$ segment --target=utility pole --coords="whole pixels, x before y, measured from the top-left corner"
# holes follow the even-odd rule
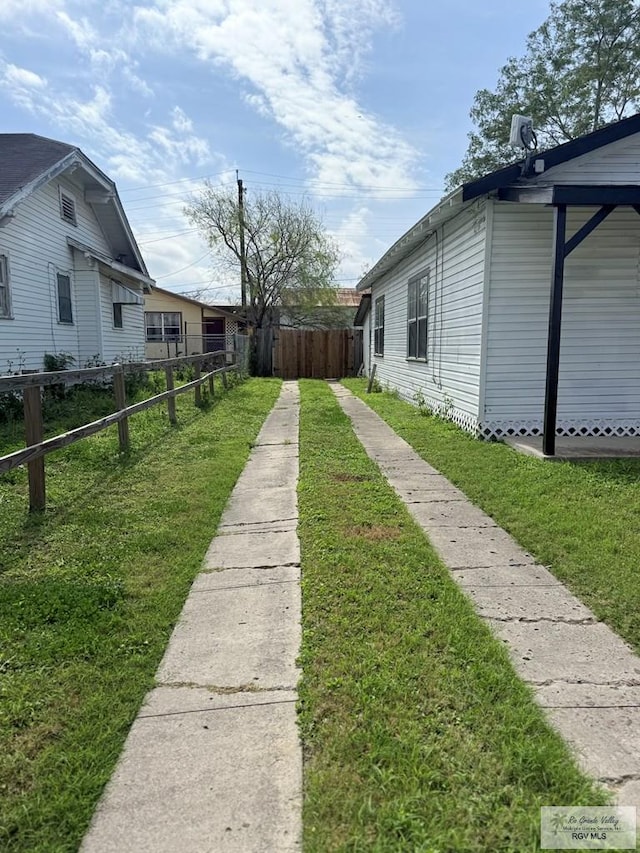
[[[238,193],[238,212],[240,243],[241,265],[241,303],[246,315],[247,301],[247,277],[246,260],[245,237],[244,206],[244,193],[243,182],[238,175],[238,170],[236,170]]]

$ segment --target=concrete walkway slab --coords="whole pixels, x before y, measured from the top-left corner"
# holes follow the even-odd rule
[[[205,556],[204,566],[205,570],[216,570],[230,568],[247,568],[274,567],[299,563],[300,558],[299,541],[295,531],[263,533],[259,537],[243,528],[241,533],[217,536],[212,542]]]
[[[237,484],[224,512],[221,521],[221,526],[238,525],[244,525],[259,522],[274,522],[280,520],[298,519],[296,493],[287,485],[272,487],[255,487],[245,482]]]
[[[516,671],[530,685],[550,721],[573,748],[584,769],[609,788],[621,805],[640,806],[640,658],[552,575],[546,567],[536,565],[533,557],[470,502],[461,502],[462,492],[452,502],[434,502],[428,495],[444,496],[454,487],[405,443],[384,421],[345,388],[334,384],[332,388],[368,454],[377,464],[429,538],[452,575],[499,638],[506,644]]]
[[[202,688],[158,688],[151,694],[129,734],[126,749],[81,848],[82,853],[175,853],[179,851],[224,851],[228,853],[287,853],[299,850],[299,814],[301,806],[301,765],[297,751],[295,694],[291,692],[215,696]]]
[[[229,588],[220,587],[207,593],[198,588],[201,594],[189,596],[157,674],[157,681],[163,684],[182,683],[228,687],[251,684],[262,686],[294,689],[299,675],[295,662],[300,642],[300,596],[297,582]]]
[[[296,722],[297,659],[300,641],[300,549],[296,531],[298,458],[298,384],[284,382],[278,404],[267,419],[224,514],[222,523],[205,556],[202,573],[195,580],[156,676],[157,687],[150,692],[129,734],[121,759],[98,807],[81,849],[85,853],[205,853],[292,853],[301,849],[302,757]],[[269,480],[270,467],[277,473],[274,483]]]

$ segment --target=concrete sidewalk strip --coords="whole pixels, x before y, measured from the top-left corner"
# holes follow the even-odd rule
[[[248,685],[259,687],[294,689],[299,677],[295,662],[300,640],[300,598],[298,585],[289,583],[226,588],[219,588],[214,595],[190,595],[155,679],[161,684],[186,683],[226,688]]]
[[[301,847],[302,757],[296,721],[297,658],[301,639],[300,548],[297,536],[298,418],[299,399],[297,383],[283,383],[280,399],[264,423],[244,471],[235,488],[182,611],[156,675],[157,686],[147,696],[128,737],[116,770],[108,785],[80,849],[85,853],[201,853],[208,850],[223,853],[293,853]]]
[[[343,386],[332,384],[335,395],[367,452],[376,463],[405,504],[480,615],[507,647],[514,667],[522,679],[530,685],[553,726],[572,745],[583,768],[612,791],[619,804],[640,807],[640,658],[609,627],[598,621],[593,612],[568,591],[547,568],[536,564],[534,558],[431,466],[427,463],[373,411]]]

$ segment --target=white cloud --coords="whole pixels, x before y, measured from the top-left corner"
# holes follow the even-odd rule
[[[23,24],[26,19],[36,16],[45,16],[56,10],[64,5],[64,0],[3,0],[0,4],[0,22],[4,23],[9,22],[15,23],[19,26]]]
[[[418,154],[400,133],[361,108],[354,97],[345,91],[343,83],[357,72],[374,28],[393,25],[396,15],[385,0],[293,0],[159,0],[134,10],[133,17],[140,47],[151,44],[164,50],[191,51],[203,61],[226,66],[239,78],[249,82],[255,91],[244,98],[263,116],[266,111],[286,130],[290,143],[306,156],[316,181],[340,183],[362,189],[393,185],[409,190],[415,186],[411,173]]]
[[[47,85],[46,80],[36,73],[30,70],[7,63],[4,70],[4,79],[7,85],[17,87],[29,89],[41,89]]]

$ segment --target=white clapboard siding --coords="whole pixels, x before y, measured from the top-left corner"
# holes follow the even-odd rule
[[[374,337],[372,332],[370,358],[377,366],[377,376],[381,383],[396,388],[404,399],[415,402],[420,394],[431,406],[445,406],[452,418],[467,428],[474,429],[478,418],[483,286],[486,222],[485,204],[481,203],[465,211],[443,226],[409,257],[372,286],[371,324],[375,320],[375,301],[385,295],[385,326],[384,357],[378,357],[373,354]],[[430,273],[427,362],[407,360],[407,301],[408,279],[428,269]]]
[[[366,376],[370,376],[371,364],[372,330],[372,313],[370,309],[365,318],[363,324],[363,352],[364,372]]]
[[[559,378],[558,421],[559,432],[585,430],[596,433],[608,427],[629,431],[640,426],[640,217],[630,208],[617,208],[566,260]],[[543,417],[551,269],[553,213],[550,208],[538,205],[495,203],[489,289],[485,395],[480,430],[486,435],[540,431]],[[572,235],[596,210],[589,208],[569,208],[567,234]]]
[[[113,324],[113,306],[111,278],[100,274],[100,292],[103,348],[103,357],[105,361],[110,362],[116,361],[120,362],[144,360],[144,306],[123,303],[122,310],[123,328],[115,328]],[[118,280],[125,286],[141,294],[140,285],[136,282],[119,275]]]
[[[41,370],[44,353],[70,353],[79,364],[81,359],[78,325],[83,309],[79,312],[78,297],[83,301],[83,294],[79,291],[85,284],[83,277],[76,281],[73,254],[67,243],[67,235],[106,253],[109,249],[92,210],[84,203],[82,191],[65,180],[55,180],[38,190],[17,206],[15,216],[0,232],[0,254],[7,254],[9,258],[13,320],[0,320],[0,374],[6,372],[10,361],[15,362],[19,350],[23,368]],[[71,275],[74,324],[58,323],[56,275],[57,271]],[[65,221],[60,216],[59,185],[75,196],[76,202],[77,226]]]
[[[70,249],[67,242],[68,237],[110,256],[111,251],[91,206],[85,203],[83,189],[62,176],[41,188],[16,207],[16,215],[0,231],[0,255],[8,256],[12,307],[12,319],[0,319],[0,374],[21,368],[41,370],[44,353],[67,353],[73,356],[76,366],[84,366],[87,360],[97,357],[108,360],[112,352],[131,351],[134,345],[139,355],[143,349],[142,310],[139,306],[126,307],[123,312],[126,328],[121,347],[104,349],[103,327],[108,322],[113,330],[111,301],[107,306],[105,293],[99,294],[98,270],[91,267],[81,252]],[[74,324],[63,324],[58,321],[56,272],[71,275]],[[61,219],[59,197],[60,187],[75,199],[77,225]],[[134,329],[138,333],[134,343]]]
[[[543,173],[535,182],[543,187],[552,184],[637,184],[640,176],[640,134],[633,135],[554,167]]]

